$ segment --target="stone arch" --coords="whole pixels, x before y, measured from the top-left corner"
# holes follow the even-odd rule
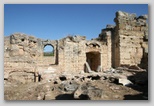
[[[48,61],[47,64],[52,65],[53,64],[57,64],[57,60],[56,62],[57,58],[56,60],[57,56],[57,52],[56,41],[52,40],[44,40],[46,41],[42,41],[42,58],[44,61]],[[47,46],[51,46],[53,49],[53,54],[55,55],[48,57],[44,57],[44,48]]]
[[[87,42],[86,44],[87,46],[96,47],[100,48],[101,46],[102,45],[98,42],[97,41],[93,42],[89,41],[91,42]]]
[[[55,51],[54,46],[50,44],[45,44],[47,45],[44,45],[43,51],[45,54],[45,52],[50,51],[48,52],[53,52],[53,54],[52,55],[48,55],[50,56],[54,56],[55,55],[54,52]],[[45,48],[48,48],[48,50],[46,51]],[[47,55],[43,54],[45,55],[43,56],[47,56]]]
[[[101,52],[101,44],[99,42],[95,41],[89,41],[91,42],[87,42],[86,45],[86,52]]]

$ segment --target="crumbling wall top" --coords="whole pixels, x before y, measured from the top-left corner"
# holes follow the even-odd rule
[[[128,23],[127,24],[133,23],[130,25],[139,26],[147,26],[147,22],[146,22],[148,18],[148,15],[143,15],[136,17],[138,16],[134,13],[132,13],[132,14],[120,11],[119,11],[117,12],[116,13],[116,18],[113,20],[117,23],[116,24]]]
[[[68,36],[62,39],[61,40],[69,42],[73,42],[77,43],[83,40],[86,40],[86,36],[82,36],[78,35],[72,36],[68,35]]]

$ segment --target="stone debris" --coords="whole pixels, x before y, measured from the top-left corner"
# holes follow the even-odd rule
[[[57,70],[51,67],[48,67],[48,69],[43,71],[45,73],[53,73]]]
[[[88,63],[86,61],[85,66],[86,64],[86,70],[87,68],[86,72],[90,73],[91,71],[91,69]]]
[[[50,70],[54,72],[56,69],[54,69],[54,68],[50,66],[49,68],[48,66],[48,70]]]
[[[102,96],[102,90],[94,87],[94,86],[89,85],[89,83],[84,84],[79,86],[78,87],[75,91],[74,94],[74,98],[78,99],[81,98],[89,100],[89,99],[94,98],[101,98]]]
[[[133,84],[131,81],[125,78],[119,78],[119,83],[125,86],[129,86],[129,85]]]
[[[133,65],[128,68],[130,69],[141,70],[141,68],[135,65]]]
[[[37,83],[32,83],[32,85],[28,85],[31,83],[27,83],[27,88],[26,86],[25,88],[26,84],[23,84],[23,88],[21,88],[20,87],[22,87],[22,84],[17,84],[17,82],[16,82],[8,83],[6,80],[5,86],[5,98],[6,100],[10,100],[12,96],[13,96],[13,100],[15,99],[13,95],[12,95],[11,95],[13,92],[11,93],[6,93],[7,92],[11,92],[9,87],[12,87],[12,84],[15,83],[16,86],[13,86],[14,87],[18,87],[23,91],[26,87],[26,92],[32,92],[34,93],[30,93],[33,98],[29,98],[29,99],[38,100],[54,100],[58,98],[63,100],[67,99],[67,97],[67,96],[71,96],[68,99],[75,100],[101,100],[122,99],[123,96],[122,96],[118,94],[120,90],[126,89],[128,88],[120,88],[122,87],[121,85],[122,83],[123,87],[129,87],[130,85],[137,86],[138,86],[137,80],[140,80],[134,76],[134,77],[130,78],[130,80],[127,79],[128,78],[131,76],[124,76],[124,73],[126,72],[120,73],[103,73],[101,72],[96,74],[88,73],[84,73],[84,75],[81,75],[79,74],[75,76],[70,79],[68,74],[64,76],[63,74],[58,76],[53,76],[52,80],[49,81],[51,82],[45,81],[43,80]],[[23,95],[31,96],[28,94],[20,93],[18,97],[15,97],[19,99],[19,100],[22,99],[28,100],[28,98],[22,98]],[[112,94],[112,98],[108,96],[111,95],[108,90],[111,90],[110,93],[116,93],[114,94],[116,95]],[[135,84],[130,81],[131,80],[133,81],[133,78],[136,83]],[[12,88],[14,92],[18,92],[19,91],[14,91],[16,89]],[[125,92],[128,93],[127,89]],[[105,86],[106,87],[101,87],[101,86]],[[140,76],[141,78],[144,76]],[[32,87],[36,87],[35,89]],[[136,78],[136,80],[134,79],[134,78]],[[36,96],[36,97],[34,96],[35,94]]]
[[[75,91],[75,88],[76,90],[79,84],[73,81],[65,81],[61,83],[60,88],[61,90],[67,92],[71,92]]]

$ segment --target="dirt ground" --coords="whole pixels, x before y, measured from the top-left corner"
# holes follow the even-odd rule
[[[22,84],[24,83],[18,82],[10,82],[6,80],[4,80],[4,99],[7,100],[148,100],[148,82],[147,73],[143,72],[139,72],[132,75],[134,76],[129,76],[130,73],[123,73],[119,75],[121,75],[128,74],[127,79],[132,79],[130,80],[134,83],[133,84],[125,86],[117,81],[116,74],[107,76],[103,74],[102,73],[103,77],[99,74],[95,75],[91,74],[85,77],[83,77],[75,76],[80,78],[76,79],[65,79],[57,81],[53,81],[49,82],[50,81],[33,82]],[[80,90],[79,98],[74,98],[74,94],[79,87],[80,85],[83,89],[82,85],[85,85],[86,88],[82,91]]]

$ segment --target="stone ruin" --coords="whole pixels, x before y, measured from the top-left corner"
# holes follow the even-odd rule
[[[148,70],[148,28],[147,19],[148,19],[147,15],[143,15],[138,17],[134,14],[130,14],[122,11],[118,11],[114,20],[116,24],[115,26],[111,25],[107,25],[105,29],[102,30],[98,37],[91,40],[86,40],[86,36],[68,36],[62,39],[58,40],[48,40],[50,39],[45,40],[37,38],[33,36],[29,36],[25,34],[19,33],[15,33],[9,36],[5,36],[4,41],[4,80],[18,81],[25,82],[36,82],[41,80],[40,76],[44,77],[44,79],[48,79],[49,72],[53,75],[56,73],[69,73],[74,75],[78,73],[104,72],[109,69],[113,67],[113,68],[122,67],[137,67]],[[54,56],[50,57],[44,57],[43,52],[45,46],[50,45],[54,48]],[[42,73],[47,73],[47,74]]]

